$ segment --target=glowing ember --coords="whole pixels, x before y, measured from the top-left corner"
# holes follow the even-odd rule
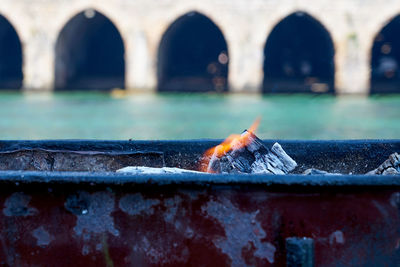
[[[204,172],[215,173],[209,166],[211,159],[216,158],[220,158],[233,149],[237,150],[247,146],[253,140],[250,135],[254,134],[260,122],[260,117],[251,125],[251,127],[241,135],[237,134],[232,134],[227,138],[219,145],[209,149],[204,153],[200,166],[200,171]]]

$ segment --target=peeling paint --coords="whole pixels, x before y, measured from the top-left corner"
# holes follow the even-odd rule
[[[90,248],[88,244],[84,244],[82,248],[82,255],[88,255],[90,252]]]
[[[188,226],[184,232],[184,236],[189,239],[193,238],[194,234],[194,232],[192,228],[189,227]]]
[[[340,230],[338,230],[334,232],[329,236],[329,242],[332,246],[335,243],[340,244],[344,244],[345,242],[345,240],[343,232]]]
[[[148,237],[142,236],[138,243],[133,246],[133,251],[140,254],[144,254],[146,258],[149,262],[158,266],[164,264],[173,263],[177,265],[179,263],[186,263],[189,258],[190,253],[187,247],[182,247],[181,243],[176,241],[175,239],[167,238],[160,236],[155,239],[151,237],[151,243]]]
[[[165,199],[164,204],[167,209],[168,210],[164,212],[164,218],[165,222],[169,223],[174,225],[176,231],[183,234],[185,238],[193,238],[194,234],[194,232],[192,228],[188,225],[188,221],[185,219],[182,220],[182,218],[186,218],[186,209],[182,208],[181,204],[182,204],[183,200],[180,196],[176,196],[173,198]],[[177,214],[178,212],[179,210],[179,215]]]
[[[36,244],[39,246],[46,246],[50,244],[53,239],[53,238],[49,233],[49,232],[45,230],[43,226],[40,226],[33,231],[32,234],[37,240]]]
[[[76,225],[73,229],[78,236],[81,236],[87,234],[89,239],[91,233],[98,234],[108,232],[114,236],[118,236],[119,232],[114,226],[114,221],[110,214],[114,211],[115,199],[114,195],[108,192],[98,192],[91,195],[85,192],[81,192],[80,194],[84,194],[89,201],[87,211],[87,213],[83,214],[77,215],[77,220]]]
[[[102,243],[98,243],[97,245],[96,243],[96,251],[102,251],[103,249],[103,244]]]
[[[122,197],[121,198],[119,202],[119,208],[126,213],[130,215],[138,215],[142,213],[149,215],[155,214],[154,213],[154,206],[160,203],[161,202],[157,199],[144,199],[140,193],[135,193],[137,194],[129,194]]]
[[[83,215],[87,213],[88,212],[89,200],[90,196],[88,193],[84,192],[78,192],[78,193],[68,196],[64,205],[65,208],[72,213],[76,215]]]
[[[175,196],[174,198],[165,199],[164,204],[167,209],[164,213],[164,220],[168,223],[174,223],[179,206],[181,204],[182,200],[179,196]],[[180,211],[183,212],[183,210]]]
[[[21,192],[17,192],[15,193],[14,193],[6,200],[4,205],[5,207],[3,210],[3,214],[6,216],[29,216],[34,215],[38,213],[37,209],[28,206],[31,199],[31,196],[25,194]]]
[[[203,194],[205,193],[202,191],[198,191],[183,189],[181,189],[177,191],[179,192],[179,193],[184,195],[188,197],[191,201],[195,201],[196,200]]]
[[[178,234],[179,238],[176,236],[162,236],[158,235],[154,236],[150,236],[142,235],[138,241],[133,247],[133,252],[140,254],[144,254],[146,258],[150,263],[160,265],[158,264],[179,263],[186,263],[189,258],[190,253],[186,246],[183,242],[185,238],[190,238],[194,236],[194,231],[188,225],[187,218],[185,217],[187,211],[182,206],[183,199],[179,196],[174,196],[176,197],[164,199],[163,204],[166,209],[163,213],[163,217],[165,222],[173,226]],[[185,220],[180,219],[184,216]]]
[[[272,264],[274,261],[274,256],[276,249],[271,243],[260,241],[266,237],[265,232],[258,221],[256,221],[256,217],[259,211],[251,212],[253,213],[242,212],[232,204],[229,200],[224,197],[221,197],[218,202],[212,200],[202,207],[203,212],[207,212],[208,215],[214,218],[222,225],[225,230],[225,237],[220,237],[213,240],[214,244],[230,257],[232,261],[231,266],[245,266],[246,264],[242,256],[242,249],[252,243],[255,248],[254,256],[267,260]]]

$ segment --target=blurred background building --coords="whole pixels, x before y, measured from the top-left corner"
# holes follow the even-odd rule
[[[252,0],[205,0],[201,1],[189,0],[96,0],[3,0],[0,9],[0,88],[32,90],[107,90],[118,88],[130,90],[157,91],[278,92],[295,92],[359,94],[400,92],[400,2],[393,0],[340,0],[336,1],[320,0]]]

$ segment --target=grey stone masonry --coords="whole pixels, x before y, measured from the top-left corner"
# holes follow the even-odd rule
[[[157,79],[157,51],[162,36],[172,22],[187,12],[196,11],[205,15],[217,25],[225,37],[229,51],[229,90],[233,92],[261,91],[263,76],[263,51],[266,40],[275,25],[285,17],[297,11],[306,12],[320,22],[331,35],[335,49],[335,82],[336,92],[340,94],[367,94],[369,90],[371,50],[374,38],[384,25],[400,11],[400,2],[393,0],[371,0],[367,1],[353,0],[250,0],[89,0],[1,0],[0,12],[15,28],[22,43],[23,51],[23,69],[24,77],[23,86],[25,90],[52,90],[54,82],[54,49],[58,35],[65,24],[78,13],[88,9],[98,10],[112,21],[119,31],[123,39],[125,47],[126,75],[126,89],[155,90]]]

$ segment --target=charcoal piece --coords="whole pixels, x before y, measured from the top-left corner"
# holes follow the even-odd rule
[[[231,150],[221,156],[219,147],[216,147],[208,165],[208,172],[219,173],[248,173],[263,174],[261,173],[270,174],[286,174],[293,170],[298,164],[289,156],[286,153],[278,143],[274,143],[270,151],[259,138],[252,133],[245,131],[242,135],[248,135],[245,140],[240,139],[232,141]]]
[[[382,163],[379,167],[367,173],[367,175],[400,175],[400,155],[397,153],[392,153],[387,160]]]

